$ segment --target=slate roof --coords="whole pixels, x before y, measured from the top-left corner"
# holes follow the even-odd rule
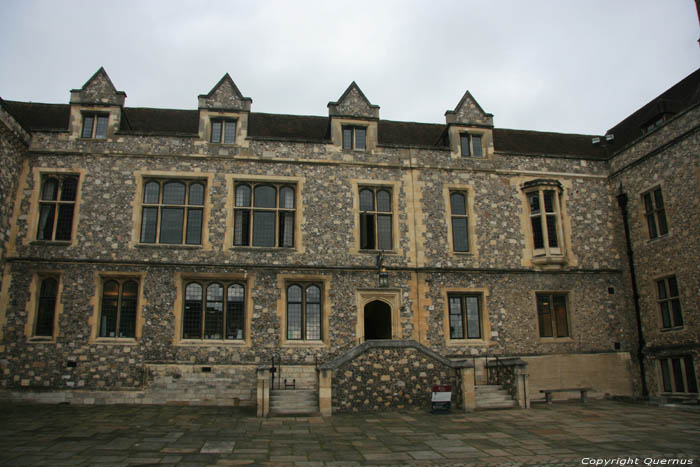
[[[604,159],[607,155],[602,148],[591,144],[591,136],[495,128],[494,133],[494,144],[497,151],[509,153]],[[248,126],[248,136],[252,138],[296,141],[327,142],[331,139],[329,117],[286,115],[250,112]],[[199,114],[197,110],[184,110],[124,107],[119,131],[125,134],[198,136]],[[447,127],[441,124],[406,122],[378,120],[378,136],[380,145],[445,149],[444,137]],[[68,127],[70,108],[69,104],[49,104],[2,100],[0,104],[28,131],[65,131]]]
[[[700,103],[700,68],[695,71],[660,95],[646,104],[609,130],[606,134],[613,134],[615,139],[615,147],[620,148],[642,136],[642,127],[663,113],[675,114]]]

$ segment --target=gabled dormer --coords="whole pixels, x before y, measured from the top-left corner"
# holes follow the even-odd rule
[[[451,152],[451,158],[490,158],[493,153],[493,115],[485,112],[468,90],[454,109],[445,113]]]
[[[90,139],[103,140],[113,138],[115,133],[119,130],[120,121],[126,95],[123,91],[117,91],[103,67],[98,70],[80,89],[71,90],[69,131],[71,139]]]
[[[248,146],[247,136],[248,120],[252,102],[251,98],[243,96],[227,72],[208,94],[198,96],[199,120],[199,135],[201,139],[212,144]]]
[[[337,101],[328,103],[330,122],[330,133],[333,146],[344,151],[362,151],[371,152],[376,148],[378,136],[377,131],[379,116],[379,106],[371,104],[354,80]]]

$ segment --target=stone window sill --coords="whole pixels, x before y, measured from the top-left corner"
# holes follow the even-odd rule
[[[357,251],[360,254],[376,255],[382,253],[385,255],[398,255],[398,254],[397,250],[367,250],[361,249]]]
[[[72,245],[72,241],[70,240],[66,241],[52,240],[34,240],[30,242],[30,246],[31,245],[60,246],[66,247]]]
[[[459,347],[480,346],[488,346],[489,342],[483,339],[452,339],[448,338],[446,341],[446,346],[451,347]]]
[[[325,347],[326,343],[321,340],[287,340],[282,343],[282,347]]]
[[[175,249],[183,249],[187,250],[187,249],[191,250],[202,249],[202,245],[173,244],[147,243],[138,243],[134,246],[137,248],[152,248]]]
[[[295,253],[297,252],[296,248],[292,247],[272,247],[250,246],[234,246],[229,248],[229,250],[234,251],[239,251],[262,252],[272,252],[291,253]]]
[[[684,324],[680,326],[677,326],[665,328],[661,328],[660,331],[661,332],[668,332],[681,331],[685,330]]]
[[[574,339],[570,337],[540,337],[539,340],[540,343],[573,343]]]
[[[672,237],[671,233],[670,229],[666,234],[652,238],[647,239],[647,244],[651,244],[659,242],[662,242],[671,238]]]
[[[54,344],[56,343],[56,339],[55,337],[45,336],[34,336],[29,338],[28,339],[28,343],[33,344]]]
[[[207,346],[225,346],[242,347],[249,346],[249,343],[245,340],[238,340],[206,339],[208,340],[198,339],[182,339],[174,345],[179,346],[206,347]]]
[[[99,337],[95,339],[94,344],[122,345],[136,345],[137,343],[136,338],[123,338],[103,337]]]

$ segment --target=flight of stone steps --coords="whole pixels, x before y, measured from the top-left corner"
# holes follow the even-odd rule
[[[476,395],[476,408],[481,410],[488,409],[495,409],[516,408],[517,404],[508,392],[497,385],[475,385]]]
[[[316,390],[294,389],[270,390],[270,415],[311,415],[319,413],[318,398],[318,394]]]

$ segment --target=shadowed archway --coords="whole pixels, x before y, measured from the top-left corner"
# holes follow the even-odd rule
[[[383,301],[375,300],[364,306],[364,332],[365,340],[388,339],[392,339],[391,307]]]

